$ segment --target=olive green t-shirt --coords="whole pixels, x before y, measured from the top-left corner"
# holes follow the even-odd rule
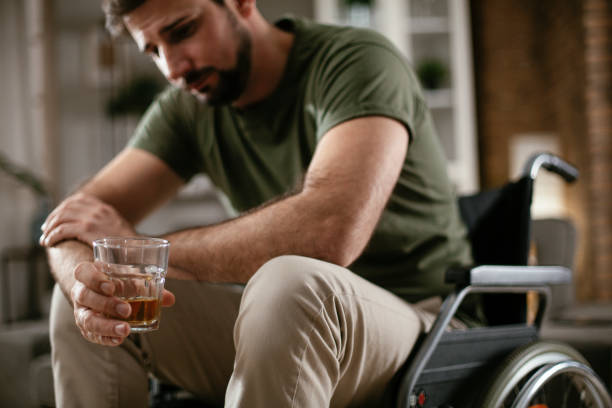
[[[211,107],[200,102],[186,91],[171,88],[161,94],[148,110],[129,145],[148,151],[161,158],[185,180],[204,172],[225,196],[236,213],[241,213],[293,190],[303,177],[320,139],[334,126],[356,117],[380,115],[395,119],[405,125],[410,134],[410,144],[398,182],[365,251],[349,268],[357,274],[410,300],[446,292],[448,288],[443,283],[444,270],[451,264],[465,264],[471,261],[470,249],[446,171],[446,161],[416,78],[405,58],[386,38],[370,30],[322,25],[305,20],[291,18],[278,21],[277,26],[296,35],[283,76],[277,89],[264,100],[241,110],[228,106]]]

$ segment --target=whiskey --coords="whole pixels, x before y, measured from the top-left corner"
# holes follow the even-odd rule
[[[115,286],[115,296],[130,304],[131,308],[131,312],[129,316],[121,319],[129,323],[132,332],[144,332],[158,329],[161,308],[160,301],[160,297],[165,279],[165,270],[154,265],[142,264],[118,264],[108,263],[102,265],[103,269]]]
[[[131,307],[131,315],[125,319],[133,327],[139,327],[148,326],[155,322],[159,319],[159,314],[160,308],[159,303],[159,299],[155,297],[137,297],[133,298],[124,299]]]

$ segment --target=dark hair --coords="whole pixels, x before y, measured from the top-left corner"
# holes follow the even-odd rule
[[[106,27],[110,32],[114,36],[121,34],[124,30],[124,26],[122,17],[136,9],[146,2],[146,0],[102,0],[102,9],[105,14],[106,20]],[[224,5],[224,0],[211,0],[220,5]]]

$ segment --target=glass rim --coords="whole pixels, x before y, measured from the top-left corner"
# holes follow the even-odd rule
[[[166,240],[161,238],[147,237],[106,237],[94,240],[92,245],[95,247],[100,247],[117,249],[122,247],[143,248],[158,248],[169,247],[170,243]]]

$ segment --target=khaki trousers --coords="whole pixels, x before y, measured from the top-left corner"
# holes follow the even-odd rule
[[[159,331],[141,335],[131,335],[121,347],[106,347],[90,343],[83,339],[74,322],[72,308],[56,286],[51,311],[51,340],[56,402],[58,407],[148,407],[148,373],[180,386],[210,403],[230,407],[317,407],[378,406],[389,381],[406,359],[418,335],[423,330],[422,312],[389,292],[336,265],[298,256],[283,256],[270,261],[260,268],[246,286],[210,284],[191,281],[168,280],[166,287],[176,295],[176,305],[163,310]]]

